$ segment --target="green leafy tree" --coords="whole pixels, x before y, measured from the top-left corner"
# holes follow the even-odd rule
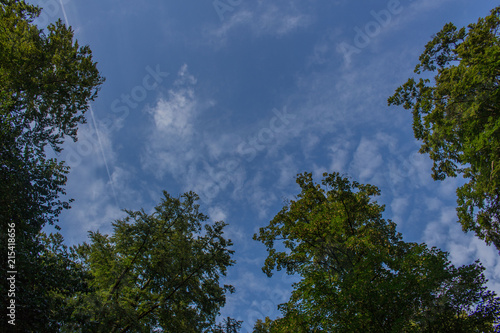
[[[478,262],[457,269],[450,263],[445,252],[420,244],[404,242],[394,223],[381,217],[384,207],[372,200],[380,193],[376,186],[359,184],[337,174],[324,174],[322,186],[313,182],[311,174],[306,173],[298,176],[297,181],[301,188],[301,193],[278,213],[267,227],[262,228],[253,238],[264,243],[269,253],[262,271],[272,277],[272,271],[285,269],[288,274],[300,274],[301,280],[294,287],[290,300],[279,307],[284,316],[260,328],[269,327],[272,332],[491,332],[500,315],[500,300],[484,286],[486,280],[482,273],[484,269]]]
[[[223,320],[223,322],[217,325],[216,326],[212,331],[212,333],[238,333],[241,328],[243,321],[239,321],[229,317],[228,317]]]
[[[98,88],[103,81],[92,59],[91,52],[87,46],[81,47],[73,39],[73,32],[59,21],[48,26],[46,33],[32,22],[40,13],[40,8],[28,4],[24,1],[0,0],[0,230],[0,245],[2,249],[0,279],[1,306],[5,309],[8,302],[6,288],[8,229],[15,229],[15,269],[18,273],[16,280],[16,326],[7,326],[19,331],[56,331],[55,311],[49,296],[58,288],[63,292],[68,289],[65,274],[54,276],[44,266],[44,256],[47,251],[39,233],[44,225],[56,223],[61,210],[69,207],[69,203],[59,199],[64,192],[68,168],[62,163],[47,157],[47,150],[61,151],[60,147],[66,136],[76,140],[77,125],[84,122],[84,114],[88,108],[88,102],[95,98]],[[2,326],[7,327],[6,316],[2,317]]]
[[[147,214],[143,211],[127,211],[128,217],[113,223],[114,233],[110,236],[95,232],[90,233],[90,243],[85,243],[74,249],[81,263],[91,277],[88,283],[92,291],[88,293],[81,293],[72,299],[76,308],[70,321],[65,326],[64,331],[73,332],[151,332],[161,328],[167,332],[204,332],[213,327],[220,308],[225,304],[225,293],[234,291],[231,285],[220,285],[220,278],[226,274],[227,267],[233,265],[231,258],[233,251],[228,249],[233,243],[223,237],[224,222],[206,223],[207,217],[200,212],[197,204],[198,196],[192,192],[186,193],[179,198],[174,198],[164,191],[164,198],[152,214]]]
[[[255,324],[253,329],[253,333],[269,333],[271,328],[272,320],[268,317],[267,316],[263,322],[261,319],[257,320]]]
[[[448,23],[427,45],[415,70],[416,74],[423,75],[427,72],[434,74],[434,82],[424,77],[417,80],[411,78],[388,99],[389,105],[402,105],[413,112],[413,127],[415,138],[422,140],[421,153],[428,153],[433,161],[433,177],[436,181],[462,174],[469,182],[457,189],[458,217],[464,231],[474,231],[477,236],[500,250],[500,94],[499,86],[500,78],[500,7],[496,7],[488,16],[465,28],[457,29],[452,23]]]
[[[47,235],[41,232],[39,236],[39,241],[41,249],[38,255],[39,278],[35,280],[37,292],[40,294],[40,301],[45,304],[50,312],[50,320],[44,323],[43,332],[60,332],[63,323],[67,321],[76,309],[72,303],[72,299],[76,294],[91,291],[87,282],[91,277],[84,268],[81,263],[77,261],[74,253],[69,250],[67,246],[63,244],[63,238],[59,233]]]

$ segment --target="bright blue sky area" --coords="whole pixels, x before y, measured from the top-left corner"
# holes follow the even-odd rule
[[[67,143],[61,156],[72,168],[67,187],[68,194],[77,200],[61,219],[62,232],[69,244],[86,241],[88,229],[111,233],[111,222],[123,216],[122,209],[151,209],[158,203],[163,189],[174,195],[193,190],[201,196],[202,210],[214,219],[228,221],[227,236],[233,240],[237,264],[229,270],[227,281],[236,287],[236,293],[230,296],[222,313],[244,321],[244,331],[250,330],[256,319],[280,315],[275,306],[288,298],[291,279],[279,273],[269,280],[260,270],[266,256],[264,246],[250,238],[259,228],[266,225],[281,208],[284,200],[298,194],[295,175],[304,171],[312,172],[318,182],[323,172],[340,171],[360,182],[378,186],[382,192],[379,202],[386,204],[385,218],[394,220],[406,240],[424,242],[450,252],[452,261],[459,266],[479,258],[487,268],[487,276],[493,289],[500,291],[500,262],[497,252],[470,235],[464,235],[455,220],[455,190],[461,180],[434,182],[430,175],[431,161],[417,152],[419,145],[413,138],[410,111],[388,106],[386,100],[410,76],[426,43],[447,21],[461,27],[487,15],[497,1],[438,0],[310,1],[187,0],[183,1],[41,0],[33,2],[49,9],[40,18],[41,23],[61,17],[69,22],[81,44],[89,44],[106,80],[88,118],[88,123],[80,128],[78,143]],[[221,6],[219,14],[214,4]]]

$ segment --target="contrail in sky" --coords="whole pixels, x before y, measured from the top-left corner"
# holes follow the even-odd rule
[[[119,206],[112,177],[111,176],[106,157],[104,153],[104,151],[102,143],[97,125],[95,119],[92,106],[90,104],[90,110],[92,118],[99,144],[101,152],[105,165],[108,176],[111,186],[114,198],[117,206]]]
[[[90,104],[90,111],[93,123],[96,133],[98,140],[101,153],[106,169],[111,186],[116,205],[119,207],[115,189],[113,180],[112,178],[104,151],[101,139],[98,128],[96,122],[92,107]],[[69,27],[69,23],[65,9],[62,0],[59,0],[65,21],[67,27]]]
[[[62,10],[65,20],[66,26],[70,27],[69,26],[69,24],[67,16],[65,10],[64,6],[62,2],[62,0],[59,0]]]

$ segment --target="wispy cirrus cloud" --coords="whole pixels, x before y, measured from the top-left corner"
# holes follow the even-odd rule
[[[188,71],[187,65],[183,65],[177,73],[177,77],[173,85],[166,93],[158,98],[155,105],[146,109],[145,113],[150,116],[151,122],[147,130],[148,134],[141,157],[142,169],[152,173],[160,180],[167,172],[175,177],[181,177],[188,169],[189,164],[198,158],[202,147],[192,143],[199,134],[196,130],[197,117],[203,108],[195,93],[195,86],[197,81]]]
[[[430,206],[431,210],[433,207],[436,218],[430,221],[426,227],[423,236],[423,240],[430,246],[435,246],[450,253],[450,259],[452,263],[458,266],[469,264],[474,261],[480,258],[483,265],[487,268],[485,272],[486,277],[490,280],[489,287],[496,291],[500,290],[500,258],[496,249],[492,246],[486,245],[484,241],[479,239],[471,233],[464,233],[461,228],[456,215],[455,207],[451,206]]]
[[[98,121],[81,126],[79,130],[79,140],[74,143],[65,143],[65,149],[61,155],[61,159],[66,161],[71,168],[71,172],[67,185],[67,191],[68,197],[75,199],[70,210],[63,212],[61,218],[64,222],[62,232],[71,245],[86,240],[88,231],[100,230],[104,232],[110,232],[111,222],[125,214],[120,210],[131,202],[140,203],[142,198],[137,191],[131,188],[130,183],[133,171],[126,165],[121,166],[114,147],[112,137],[112,131],[106,130],[105,126]],[[132,209],[137,207],[127,206]]]
[[[220,24],[208,30],[208,35],[220,41],[225,41],[233,31],[240,28],[247,29],[256,37],[270,35],[280,37],[288,34],[305,27],[309,26],[312,22],[312,17],[306,14],[301,10],[292,4],[278,6],[278,5],[265,2],[260,2],[252,6],[246,6],[242,5],[235,8],[234,13],[230,15]]]

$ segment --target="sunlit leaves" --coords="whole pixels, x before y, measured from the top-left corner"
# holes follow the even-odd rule
[[[306,173],[298,175],[297,182],[301,188],[301,193],[278,213],[268,226],[262,228],[253,238],[266,244],[268,255],[263,270],[270,277],[274,269],[285,269],[290,274],[298,274],[302,279],[293,285],[294,290],[288,302],[279,306],[284,316],[268,323],[259,322],[256,329],[278,332],[290,331],[305,332],[353,332],[363,330],[373,332],[451,332],[492,331],[493,323],[500,313],[500,303],[493,293],[486,290],[482,266],[477,263],[456,269],[448,260],[446,253],[434,248],[430,249],[424,244],[406,243],[396,231],[396,224],[381,217],[384,207],[379,205],[372,199],[381,192],[374,186],[360,184],[336,173],[324,175],[322,186],[314,183],[311,174]]]
[[[18,279],[16,300],[19,305],[16,328],[22,331],[58,331],[59,320],[69,311],[61,300],[71,290],[75,291],[73,282],[74,276],[80,274],[75,266],[65,266],[67,261],[61,257],[65,250],[48,249],[49,244],[61,246],[58,237],[40,238],[39,232],[44,225],[56,223],[58,215],[69,206],[70,200],[64,201],[59,198],[65,194],[64,188],[68,169],[62,162],[46,157],[48,147],[59,153],[65,137],[76,139],[77,126],[84,122],[84,114],[88,107],[88,102],[94,99],[97,91],[103,80],[98,71],[88,46],[80,47],[74,39],[72,30],[59,21],[42,31],[32,22],[40,13],[40,9],[23,1],[0,0],[0,230],[0,244],[3,249],[7,248],[6,223],[14,223],[16,231],[16,270],[21,273]],[[6,306],[7,299],[5,289],[6,269],[1,274],[2,307]]]
[[[465,28],[458,29],[450,22],[427,44],[414,73],[421,74],[426,71],[434,74],[434,82],[422,78],[417,81],[411,78],[389,98],[389,104],[400,105],[413,112],[413,128],[415,137],[422,141],[420,153],[428,153],[433,161],[433,177],[436,181],[461,174],[469,182],[457,190],[458,203],[457,214],[464,231],[474,231],[477,236],[494,245],[500,250],[500,115],[500,7],[496,7],[488,16]]]
[[[127,218],[113,222],[114,232],[109,236],[96,232],[90,233],[91,242],[78,247],[76,251],[92,277],[89,281],[92,292],[81,295],[75,302],[81,304],[80,309],[74,318],[85,318],[89,324],[82,326],[88,330],[98,332],[149,332],[155,327],[161,327],[167,331],[200,332],[208,330],[214,323],[219,310],[225,303],[225,293],[234,291],[232,286],[220,285],[220,280],[226,273],[227,267],[235,263],[230,259],[233,251],[228,249],[232,245],[231,241],[223,237],[224,222],[206,223],[208,217],[198,211],[197,195],[191,192],[185,194],[180,198],[175,198],[164,192],[164,198],[151,215],[143,211],[129,212]]]

